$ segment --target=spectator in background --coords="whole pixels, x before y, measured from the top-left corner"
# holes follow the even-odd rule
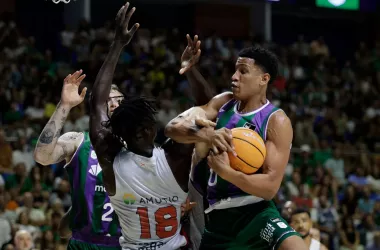
[[[0,128],[0,173],[11,173],[12,171],[12,149],[9,143],[6,142],[5,134],[3,129]]]
[[[354,187],[355,186],[350,185],[346,187],[344,195],[342,200],[341,203],[342,212],[345,217],[349,217],[352,216],[356,213],[358,204],[358,196]]]
[[[71,205],[70,185],[67,180],[65,180],[61,180],[56,191],[51,195],[49,203],[54,204],[58,198],[61,201],[63,206],[65,210],[68,210]]]
[[[15,242],[15,250],[30,250],[33,248],[34,242],[33,242],[31,234],[27,231],[23,230],[20,230],[16,232],[15,237],[14,244]]]
[[[376,250],[380,249],[380,232],[376,232],[374,235],[374,240],[373,244],[366,248],[366,250]]]
[[[335,245],[336,238],[337,240],[336,234],[338,227],[339,217],[337,212],[334,206],[332,206],[325,195],[323,195],[319,197],[319,204],[320,206],[318,210],[318,225],[319,223],[318,229],[320,230],[321,236],[321,242],[330,248]]]
[[[333,157],[328,159],[325,163],[324,165],[325,167],[333,177],[337,180],[339,185],[343,185],[346,183],[345,174],[345,170],[344,161],[341,155],[341,151],[338,147],[334,149]]]
[[[31,225],[40,226],[44,224],[46,219],[44,212],[37,208],[34,208],[34,198],[32,194],[33,193],[27,192],[23,194],[23,206],[20,207],[16,209],[16,213],[19,215],[24,212],[26,213]]]
[[[0,246],[1,246],[8,242],[12,239],[11,230],[11,226],[10,221],[8,221],[5,217],[5,213],[4,202],[2,201],[0,201]],[[3,197],[4,196],[0,195],[0,199],[4,200],[3,199]]]
[[[312,227],[312,222],[309,211],[308,210],[302,209],[298,209],[292,213],[290,221],[290,224],[294,230],[298,232],[300,234],[308,248],[314,250],[327,250],[326,246],[325,246],[315,239],[310,235],[310,231]]]
[[[17,223],[16,226],[19,230],[23,230],[29,232],[33,239],[35,239],[40,235],[40,231],[38,227],[32,225],[30,218],[27,212],[25,211],[24,211],[20,213],[16,222]]]
[[[14,170],[14,174],[11,175],[7,177],[5,188],[6,186],[6,190],[10,190],[13,189],[17,191],[18,193],[22,194],[26,192],[28,192],[32,190],[32,182],[29,176],[25,166],[24,163],[20,163],[15,166]]]
[[[20,164],[18,163],[22,163],[25,165],[27,173],[29,173],[31,169],[35,164],[35,162],[33,158],[33,153],[30,146],[27,144],[26,139],[25,137],[19,137],[19,138],[14,147],[13,156],[12,155],[13,161],[13,165]]]
[[[375,202],[372,198],[371,195],[371,191],[369,187],[370,186],[364,186],[362,192],[362,196],[359,200],[358,205],[359,210],[364,214],[367,214],[372,213],[374,208]]]
[[[350,218],[345,218],[347,219],[343,219],[341,228],[339,232],[340,240],[340,246],[341,244],[340,250],[363,250],[364,248],[360,243],[360,235],[358,231],[356,230],[352,219]]]

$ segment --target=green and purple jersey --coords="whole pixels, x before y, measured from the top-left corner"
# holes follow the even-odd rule
[[[72,231],[72,239],[92,244],[106,246],[119,246],[119,238],[121,235],[121,230],[118,218],[112,206],[103,183],[103,177],[101,173],[102,170],[98,162],[97,157],[90,140],[88,132],[85,132],[83,140],[69,163],[64,167],[67,171],[71,188],[72,208],[70,215],[70,227]]]

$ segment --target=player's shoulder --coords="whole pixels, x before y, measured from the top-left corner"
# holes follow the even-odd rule
[[[221,107],[232,99],[233,99],[233,95],[232,92],[224,92],[222,93],[217,95],[213,97],[210,101],[206,106],[215,110],[219,110]]]
[[[233,93],[228,91],[226,92],[224,92],[217,95],[212,98],[211,102],[224,102],[224,103],[229,101],[229,100],[233,99]]]
[[[288,126],[292,127],[290,118],[287,115],[282,109],[278,109],[273,113],[272,114],[269,118],[268,124],[268,128],[271,127],[279,127]]]
[[[288,140],[292,141],[293,135],[293,130],[290,118],[289,118],[283,110],[278,110],[271,115],[268,122],[267,131],[267,139],[273,141],[277,141],[277,139],[281,138],[280,141],[284,141],[282,140],[288,141]]]

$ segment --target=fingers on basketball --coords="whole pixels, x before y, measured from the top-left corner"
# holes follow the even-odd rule
[[[261,136],[254,131],[246,128],[238,128],[232,130],[233,140],[234,145],[237,156],[229,155],[231,167],[237,170],[247,174],[252,174],[262,167],[266,156],[266,148]]]

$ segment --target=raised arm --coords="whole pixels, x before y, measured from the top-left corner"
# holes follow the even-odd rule
[[[139,26],[139,24],[134,24],[131,30],[128,30],[128,24],[131,17],[135,10],[133,7],[127,14],[129,3],[127,2],[119,11],[116,18],[116,26],[115,37],[108,54],[96,78],[91,97],[90,106],[91,104],[90,127],[90,134],[92,143],[97,144],[98,139],[103,139],[97,135],[104,133],[104,129],[103,122],[110,120],[108,114],[106,107],[106,104],[109,97],[113,78],[116,66],[119,58],[124,46],[128,44]]]
[[[109,98],[113,77],[117,63],[123,48],[128,44],[139,26],[139,24],[134,24],[130,31],[128,28],[128,24],[131,17],[135,10],[133,7],[127,14],[129,3],[126,3],[119,11],[116,18],[116,28],[114,41],[108,54],[97,76],[92,93],[90,103],[91,110],[90,117],[90,138],[98,158],[99,163],[102,167],[103,180],[108,194],[112,196],[115,192],[115,182],[113,168],[113,162],[114,158],[121,148],[121,143],[117,139],[113,137],[109,130],[104,127],[104,123],[109,120],[109,116],[106,104]]]
[[[82,75],[82,70],[76,72],[72,75],[68,75],[64,80],[61,96],[61,100],[58,104],[56,109],[52,116],[44,128],[38,140],[34,153],[34,157],[35,161],[43,165],[53,164],[64,160],[69,161],[79,145],[83,137],[83,133],[69,132],[61,136],[60,135],[61,131],[69,113],[72,108],[78,105],[83,101],[86,94],[86,88],[84,88],[80,95],[78,92],[80,84],[86,75]]]
[[[181,74],[185,74],[190,84],[192,95],[195,101],[195,105],[198,106],[205,105],[212,99],[214,95],[214,91],[201,74],[197,69],[196,66],[199,60],[201,53],[200,44],[201,46],[201,42],[196,34],[193,41],[188,33],[186,36],[188,44],[183,53],[181,59],[181,68],[179,72]]]

